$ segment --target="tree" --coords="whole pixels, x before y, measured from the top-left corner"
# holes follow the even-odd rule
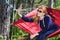
[[[8,4],[5,3],[5,0],[0,0],[0,35],[4,36],[2,37],[6,39],[4,40],[8,40],[8,36],[9,32],[8,30],[9,30],[10,19],[9,12],[7,12],[8,10],[7,11],[8,7]]]
[[[49,7],[53,8],[54,4],[54,0],[48,0],[48,7]]]

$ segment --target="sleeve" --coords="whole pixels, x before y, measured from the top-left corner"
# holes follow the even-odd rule
[[[22,14],[22,19],[27,22],[33,22],[33,18],[28,18],[23,15]]]

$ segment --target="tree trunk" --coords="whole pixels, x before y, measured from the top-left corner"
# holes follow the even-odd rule
[[[2,38],[5,38],[5,40],[9,40],[7,38],[9,34],[9,27],[10,21],[10,17],[9,13],[7,9],[8,9],[8,5],[6,4],[4,0],[0,0],[0,35],[4,37]]]
[[[54,0],[48,0],[48,7],[54,8],[53,7],[54,3]]]

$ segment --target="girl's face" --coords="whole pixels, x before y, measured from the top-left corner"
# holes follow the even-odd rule
[[[45,14],[46,16],[47,11],[46,6],[39,6],[39,7],[38,11],[37,9],[38,13],[37,15],[40,17],[44,17]]]
[[[38,10],[38,14],[37,15],[41,18],[42,16],[43,18],[46,13],[44,13],[43,9],[38,9],[37,12]]]

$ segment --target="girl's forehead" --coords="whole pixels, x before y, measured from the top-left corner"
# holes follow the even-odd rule
[[[39,10],[42,10],[43,11],[42,7],[41,9],[37,9]]]
[[[41,7],[39,7],[38,10],[40,10],[44,11],[45,10]]]
[[[37,8],[40,9],[42,9],[42,7]]]

